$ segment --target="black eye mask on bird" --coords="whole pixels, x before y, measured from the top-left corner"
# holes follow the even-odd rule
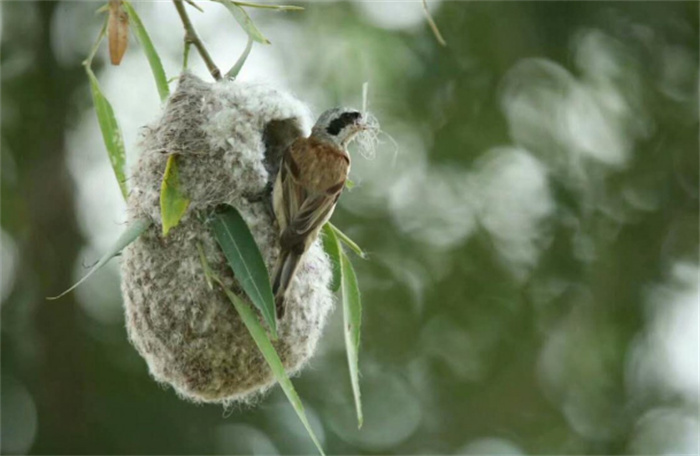
[[[344,112],[338,117],[331,121],[326,130],[329,134],[333,136],[337,136],[343,129],[350,125],[356,124],[358,120],[362,117],[361,113],[355,111],[350,112]]]

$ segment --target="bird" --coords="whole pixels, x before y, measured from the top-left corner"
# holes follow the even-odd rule
[[[273,187],[273,210],[279,226],[279,237],[280,253],[274,269],[272,290],[274,295],[277,319],[284,317],[286,293],[305,253],[316,239],[321,228],[330,219],[345,185],[350,169],[351,161],[347,146],[356,135],[368,127],[361,112],[353,109],[339,107],[327,110],[321,114],[308,137],[299,137],[283,150],[278,174]]]

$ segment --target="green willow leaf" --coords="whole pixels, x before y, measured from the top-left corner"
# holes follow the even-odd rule
[[[361,304],[360,293],[355,272],[349,258],[341,251],[342,289],[342,295],[345,339],[346,350],[350,375],[352,389],[354,397],[358,423],[358,428],[362,428],[363,420],[360,386],[359,381],[359,354],[362,308]],[[339,243],[337,248],[341,249]]]
[[[86,70],[90,83],[91,91],[96,113],[106,149],[121,191],[125,200],[128,195],[128,190],[126,182],[125,170],[126,154],[122,135],[111,105],[103,94],[98,81],[90,66],[86,64]]]
[[[321,455],[325,455],[322,447],[311,427],[304,410],[303,404],[286,372],[281,360],[257,317],[249,305],[224,286],[220,279],[216,275],[213,280],[216,280],[223,289],[227,296],[234,306],[257,346],[270,367],[275,378],[282,388],[285,394]]]
[[[60,298],[72,291],[84,282],[107,263],[111,259],[116,256],[126,247],[133,242],[151,226],[152,221],[144,219],[138,219],[128,225],[126,229],[118,239],[112,246],[87,273],[75,284],[59,295],[46,298],[49,300],[55,300]]]
[[[340,288],[341,278],[341,261],[340,259],[341,251],[339,242],[334,232],[327,222],[322,228],[323,234],[322,240],[324,249],[328,255],[331,261],[332,271],[333,274],[330,288],[334,293]]]
[[[168,158],[161,186],[160,198],[160,202],[163,236],[167,236],[168,232],[173,228],[178,225],[182,217],[185,213],[189,205],[190,199],[186,198],[180,187],[179,177],[179,173],[176,154],[171,154]]]
[[[140,18],[129,1],[124,0],[123,5],[130,19],[136,35],[143,48],[151,69],[162,102],[169,97],[169,89],[165,72],[163,68],[161,60]]]
[[[241,26],[252,39],[263,44],[270,44],[270,41],[265,38],[257,28],[248,14],[242,7],[229,0],[214,0],[225,6]]]
[[[213,232],[239,283],[254,305],[262,314],[271,331],[273,338],[277,338],[275,305],[268,272],[261,253],[245,221],[240,214],[234,207],[226,205],[214,214],[210,221]]]
[[[248,7],[264,9],[271,9],[279,11],[301,11],[305,9],[299,6],[289,5],[284,5],[264,4],[232,0],[234,4],[244,7]]]
[[[349,247],[352,251],[363,259],[366,259],[366,255],[364,251],[351,239],[331,223],[329,222],[327,223],[331,229],[337,237],[341,242]]]

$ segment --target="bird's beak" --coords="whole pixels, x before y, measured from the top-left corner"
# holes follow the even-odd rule
[[[363,131],[369,129],[369,125],[366,120],[364,116],[362,116],[355,120],[355,126],[358,132]]]

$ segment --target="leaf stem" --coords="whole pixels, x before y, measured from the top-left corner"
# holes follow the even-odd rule
[[[98,50],[102,40],[105,36],[108,22],[108,16],[105,20],[96,40],[87,58],[82,63],[85,67],[90,68],[93,60]]]
[[[237,75],[238,75],[251,51],[254,40],[249,36],[246,46],[243,52],[239,58],[235,63],[232,68],[228,71],[226,75],[226,79],[235,79]]]
[[[443,46],[447,46],[447,44],[440,32],[428,9],[427,0],[423,0],[422,2],[425,15],[428,22],[438,42]]]
[[[220,71],[213,61],[203,43],[197,34],[191,22],[182,0],[173,0],[173,2],[185,29],[185,39],[195,46],[213,78],[218,81],[222,79],[222,76]]]
[[[366,259],[366,255],[364,251],[350,238],[331,223],[327,222],[330,228],[341,242],[346,245],[355,253],[362,259]]]

